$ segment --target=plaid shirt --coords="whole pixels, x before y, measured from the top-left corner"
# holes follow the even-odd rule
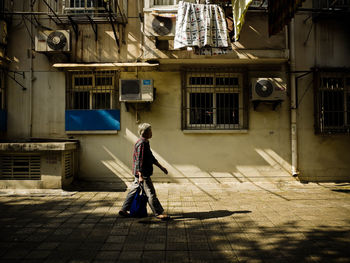
[[[153,164],[157,163],[158,162],[155,157],[154,157],[150,148],[150,146],[149,141],[142,137],[136,142],[136,143],[134,147],[133,160],[133,173],[135,177],[138,177],[138,172],[141,172],[142,176],[145,177],[151,176],[153,172]]]

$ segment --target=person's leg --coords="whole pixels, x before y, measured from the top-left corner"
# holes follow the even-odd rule
[[[131,186],[130,185],[130,190],[126,197],[126,198],[121,209],[121,211],[126,212],[130,210],[131,204],[134,198],[137,191],[139,185],[138,184],[138,180],[136,177],[135,179]]]
[[[164,210],[158,199],[156,195],[156,192],[152,181],[150,177],[148,177],[148,178],[144,180],[143,186],[146,194],[148,198],[148,202],[155,216],[157,216],[163,214]]]

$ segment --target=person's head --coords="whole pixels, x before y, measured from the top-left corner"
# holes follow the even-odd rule
[[[150,139],[152,136],[152,132],[151,125],[148,123],[143,123],[139,125],[138,129],[139,135],[146,139]]]

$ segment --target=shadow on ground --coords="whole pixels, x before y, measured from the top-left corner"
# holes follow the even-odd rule
[[[101,181],[88,181],[77,179],[74,180],[70,185],[65,187],[64,189],[65,191],[74,192],[76,191],[81,192],[124,192],[127,190],[127,186],[123,181],[118,178],[118,179],[109,182]]]
[[[173,213],[174,220],[158,223],[140,224],[140,219],[121,218],[116,215],[118,208],[124,197],[118,193],[82,192],[71,196],[59,197],[8,197],[0,199],[0,262],[148,262],[310,262],[349,262],[350,220],[344,220],[342,224],[326,225],[304,225],[302,221],[293,218],[283,221],[271,223],[271,221],[257,217],[256,211],[240,211],[216,210],[212,211]]]

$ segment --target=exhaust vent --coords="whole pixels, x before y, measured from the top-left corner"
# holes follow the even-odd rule
[[[34,155],[0,155],[0,179],[5,180],[41,180],[41,160],[40,155],[36,154]]]

